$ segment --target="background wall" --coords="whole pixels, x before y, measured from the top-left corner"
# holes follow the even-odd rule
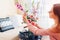
[[[0,0],[0,17],[12,16],[16,14],[16,8],[14,2],[14,0]]]

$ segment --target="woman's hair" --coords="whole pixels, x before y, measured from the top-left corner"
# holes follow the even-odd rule
[[[56,16],[58,16],[59,22],[60,24],[60,4],[54,4],[53,7],[53,11]]]

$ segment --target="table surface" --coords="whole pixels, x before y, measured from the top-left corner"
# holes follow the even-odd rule
[[[18,39],[19,31],[22,31],[23,27],[17,27],[15,28],[4,32],[0,32],[0,40],[17,40]]]

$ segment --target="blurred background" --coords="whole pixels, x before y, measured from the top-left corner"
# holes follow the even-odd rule
[[[19,13],[19,10],[17,10],[16,5],[15,5],[15,1],[18,1],[23,6],[24,10],[28,10],[28,14],[32,14],[33,10],[34,7],[37,8],[37,13],[36,13],[36,16],[40,19],[36,22],[43,27],[42,28],[50,28],[52,24],[54,24],[54,21],[52,19],[49,18],[49,14],[48,11],[50,10],[53,4],[55,4],[55,3],[60,3],[60,0],[58,0],[56,1],[56,0],[0,0],[0,18],[2,18],[2,17],[7,17],[8,16],[12,17],[12,16],[15,17],[13,20],[15,20],[16,19],[16,16]],[[15,24],[14,25],[16,24],[17,25],[15,21]],[[20,18],[19,20],[21,20]],[[17,11],[18,11],[18,12]],[[19,16],[18,17],[19,17]]]

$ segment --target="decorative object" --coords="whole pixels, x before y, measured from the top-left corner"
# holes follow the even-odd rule
[[[15,0],[15,5],[16,5],[17,9],[18,12],[16,13],[21,14],[21,10],[22,12],[27,14],[27,19],[28,19],[28,21],[34,21],[37,22],[38,19],[37,14],[38,14],[39,4],[40,3],[39,0],[36,2],[36,0],[28,0],[26,1],[26,0]],[[20,10],[20,13],[19,13]],[[23,21],[25,21],[23,20]],[[28,1],[28,2],[27,2]],[[29,5],[28,4],[29,4]]]
[[[24,31],[26,32],[20,32],[19,34],[19,38],[22,40],[41,40],[42,36],[37,36],[33,34],[33,33],[29,31]]]
[[[7,18],[0,18],[0,32],[2,32],[12,29],[14,29],[13,25],[9,17],[5,17]]]

